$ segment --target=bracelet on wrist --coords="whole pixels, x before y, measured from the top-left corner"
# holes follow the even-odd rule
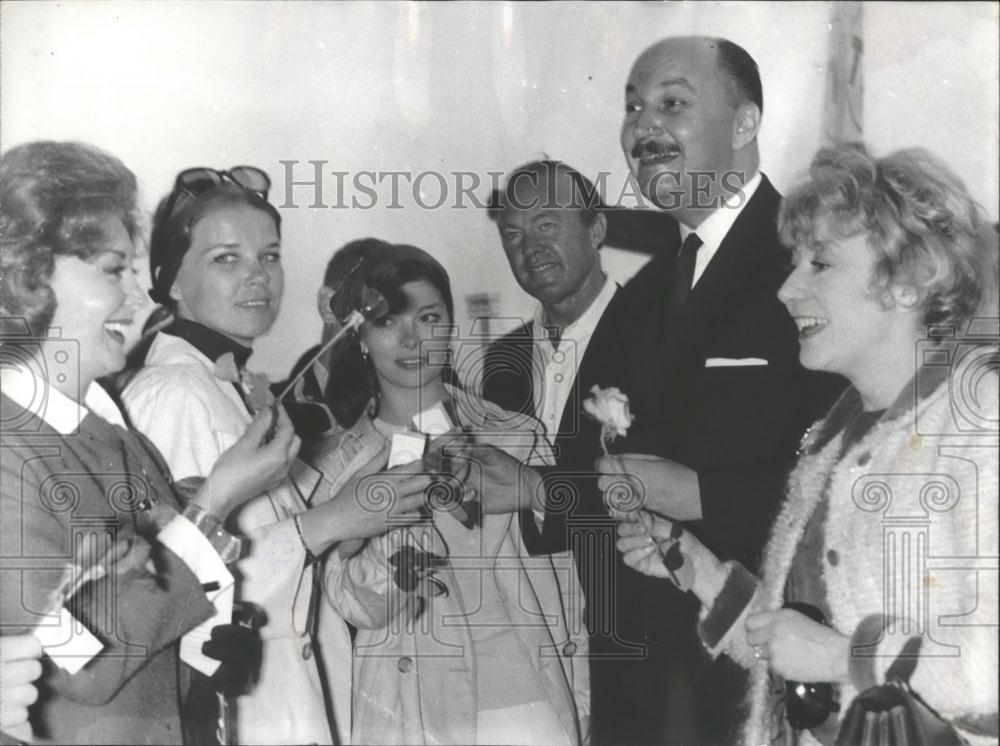
[[[239,559],[242,555],[243,545],[241,540],[224,529],[220,520],[210,513],[194,503],[188,503],[181,514],[188,520],[206,537],[225,563],[229,564]]]

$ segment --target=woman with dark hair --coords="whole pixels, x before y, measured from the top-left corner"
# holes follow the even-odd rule
[[[805,434],[781,514],[774,525],[758,581],[737,563],[719,561],[687,531],[678,537],[670,522],[647,512],[618,525],[626,563],[650,575],[669,576],[649,533],[663,546],[677,543],[684,560],[673,576],[704,605],[699,631],[711,655],[725,654],[752,672],[744,744],[831,742],[854,696],[883,679],[898,655],[911,656],[914,636],[922,647],[910,682],[914,691],[973,743],[997,743],[997,593],[995,564],[988,566],[998,541],[997,235],[958,178],[940,161],[922,150],[903,150],[877,160],[859,145],[819,151],[806,181],[789,195],[780,215],[781,236],[792,251],[793,270],[778,294],[799,326],[802,365],[844,375],[852,384],[826,416]],[[655,512],[668,489],[654,461],[614,455],[598,462],[608,481],[626,473],[645,484],[646,507]]]
[[[0,545],[0,623],[5,634],[32,633],[46,649],[39,699],[30,709],[33,734],[61,743],[182,743],[178,696],[178,658],[193,659],[176,641],[211,618],[234,582],[225,565],[239,544],[219,527],[232,509],[284,478],[299,444],[280,409],[273,438],[265,439],[273,414],[263,413],[223,455],[200,485],[191,485],[186,502],[175,493],[166,464],[146,440],[128,428],[121,412],[96,380],[124,367],[128,332],[142,295],[132,270],[138,229],[135,177],[119,160],[89,145],[36,141],[13,149],[0,158],[0,250],[2,321],[2,477],[0,481]],[[215,631],[212,641],[192,653],[217,658]]]
[[[207,474],[226,447],[243,433],[257,408],[268,406],[267,383],[245,369],[255,339],[270,330],[279,309],[283,288],[279,213],[266,199],[270,182],[264,171],[244,165],[223,172],[201,167],[179,173],[174,188],[157,209],[149,254],[154,299],[173,310],[176,320],[157,335],[146,353],[145,364],[121,395],[134,424],[160,448],[176,479],[199,478]],[[350,494],[347,499],[329,500],[336,492],[300,461],[295,463],[287,481],[246,504],[233,518],[234,529],[249,539],[251,549],[237,564],[239,601],[259,606],[264,612],[262,669],[256,687],[236,700],[236,736],[241,743],[326,743],[346,741],[350,730],[350,636],[345,624],[330,607],[316,603],[313,579],[315,558],[339,541],[385,532],[385,514],[365,509],[353,496],[355,482],[337,485]],[[393,518],[404,523],[415,518],[428,478],[413,474],[401,482],[400,514]],[[386,454],[376,454],[359,476],[383,467]],[[306,545],[301,536],[311,530],[313,542]]]
[[[431,491],[430,510],[420,524],[371,539],[358,554],[346,547],[327,556],[324,585],[331,604],[359,629],[355,643],[353,743],[361,744],[578,744],[589,707],[585,632],[582,627],[579,587],[574,601],[561,595],[554,558],[527,559],[516,513],[491,513],[497,496],[483,493],[480,462],[474,446],[450,462],[429,456],[425,467],[442,475]],[[368,287],[388,299],[389,312],[363,324],[334,359],[330,379],[340,405],[334,410],[346,432],[328,441],[312,462],[334,480],[346,480],[387,443],[393,443],[391,460],[413,458],[418,465],[429,437],[461,428],[523,460],[545,459],[545,438],[537,421],[502,410],[445,382],[454,314],[450,284],[444,268],[427,253],[413,246],[369,242],[350,246],[334,257],[327,280],[330,306],[342,323]],[[372,500],[392,492],[394,481],[383,475],[373,475],[365,490]],[[482,500],[462,503],[456,500],[462,480]],[[571,560],[558,568],[568,589],[577,579]]]

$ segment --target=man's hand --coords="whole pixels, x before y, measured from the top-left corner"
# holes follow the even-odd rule
[[[658,513],[672,520],[682,522],[702,519],[702,510],[697,473],[691,469],[668,459],[642,454],[624,454],[599,457],[595,463],[595,470],[602,474],[598,481],[598,486],[605,494],[605,501],[611,510],[615,508],[613,493],[624,477],[629,482],[635,494],[642,497],[642,508]]]
[[[792,609],[781,609],[753,614],[746,619],[747,641],[752,646],[757,657],[767,660],[772,670],[787,680],[803,682],[845,682],[849,680],[848,669],[850,638],[825,625],[819,623]]]
[[[479,491],[484,511],[489,514],[510,513],[529,508],[542,508],[544,501],[541,477],[538,472],[507,453],[491,445],[482,442],[475,437],[463,434],[453,434],[438,438],[430,444],[432,450],[443,450],[445,456],[459,462],[465,460],[479,467],[470,469],[466,481],[466,494],[468,499],[474,499]]]

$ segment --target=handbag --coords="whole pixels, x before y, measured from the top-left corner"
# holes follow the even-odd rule
[[[967,746],[967,742],[950,723],[946,721],[910,688],[909,681],[916,667],[922,639],[916,636],[909,639],[886,673],[886,683],[867,687],[853,700],[844,715],[835,742],[836,746]],[[864,677],[874,683],[873,663]]]

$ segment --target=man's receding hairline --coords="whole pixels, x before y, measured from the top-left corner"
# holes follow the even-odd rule
[[[727,67],[722,45],[726,43],[740,49],[755,66],[756,62],[746,50],[730,40],[722,37],[694,36],[678,36],[665,38],[647,47],[637,58],[630,71],[625,87],[625,94],[636,91],[632,81],[637,69],[643,66],[649,68],[653,64],[648,61],[670,44],[704,41],[706,47],[714,52],[714,60],[717,79],[725,94],[728,104],[735,110],[746,104],[757,104],[752,93],[745,90],[745,82],[740,80],[734,72]],[[691,45],[697,48],[697,44]]]

